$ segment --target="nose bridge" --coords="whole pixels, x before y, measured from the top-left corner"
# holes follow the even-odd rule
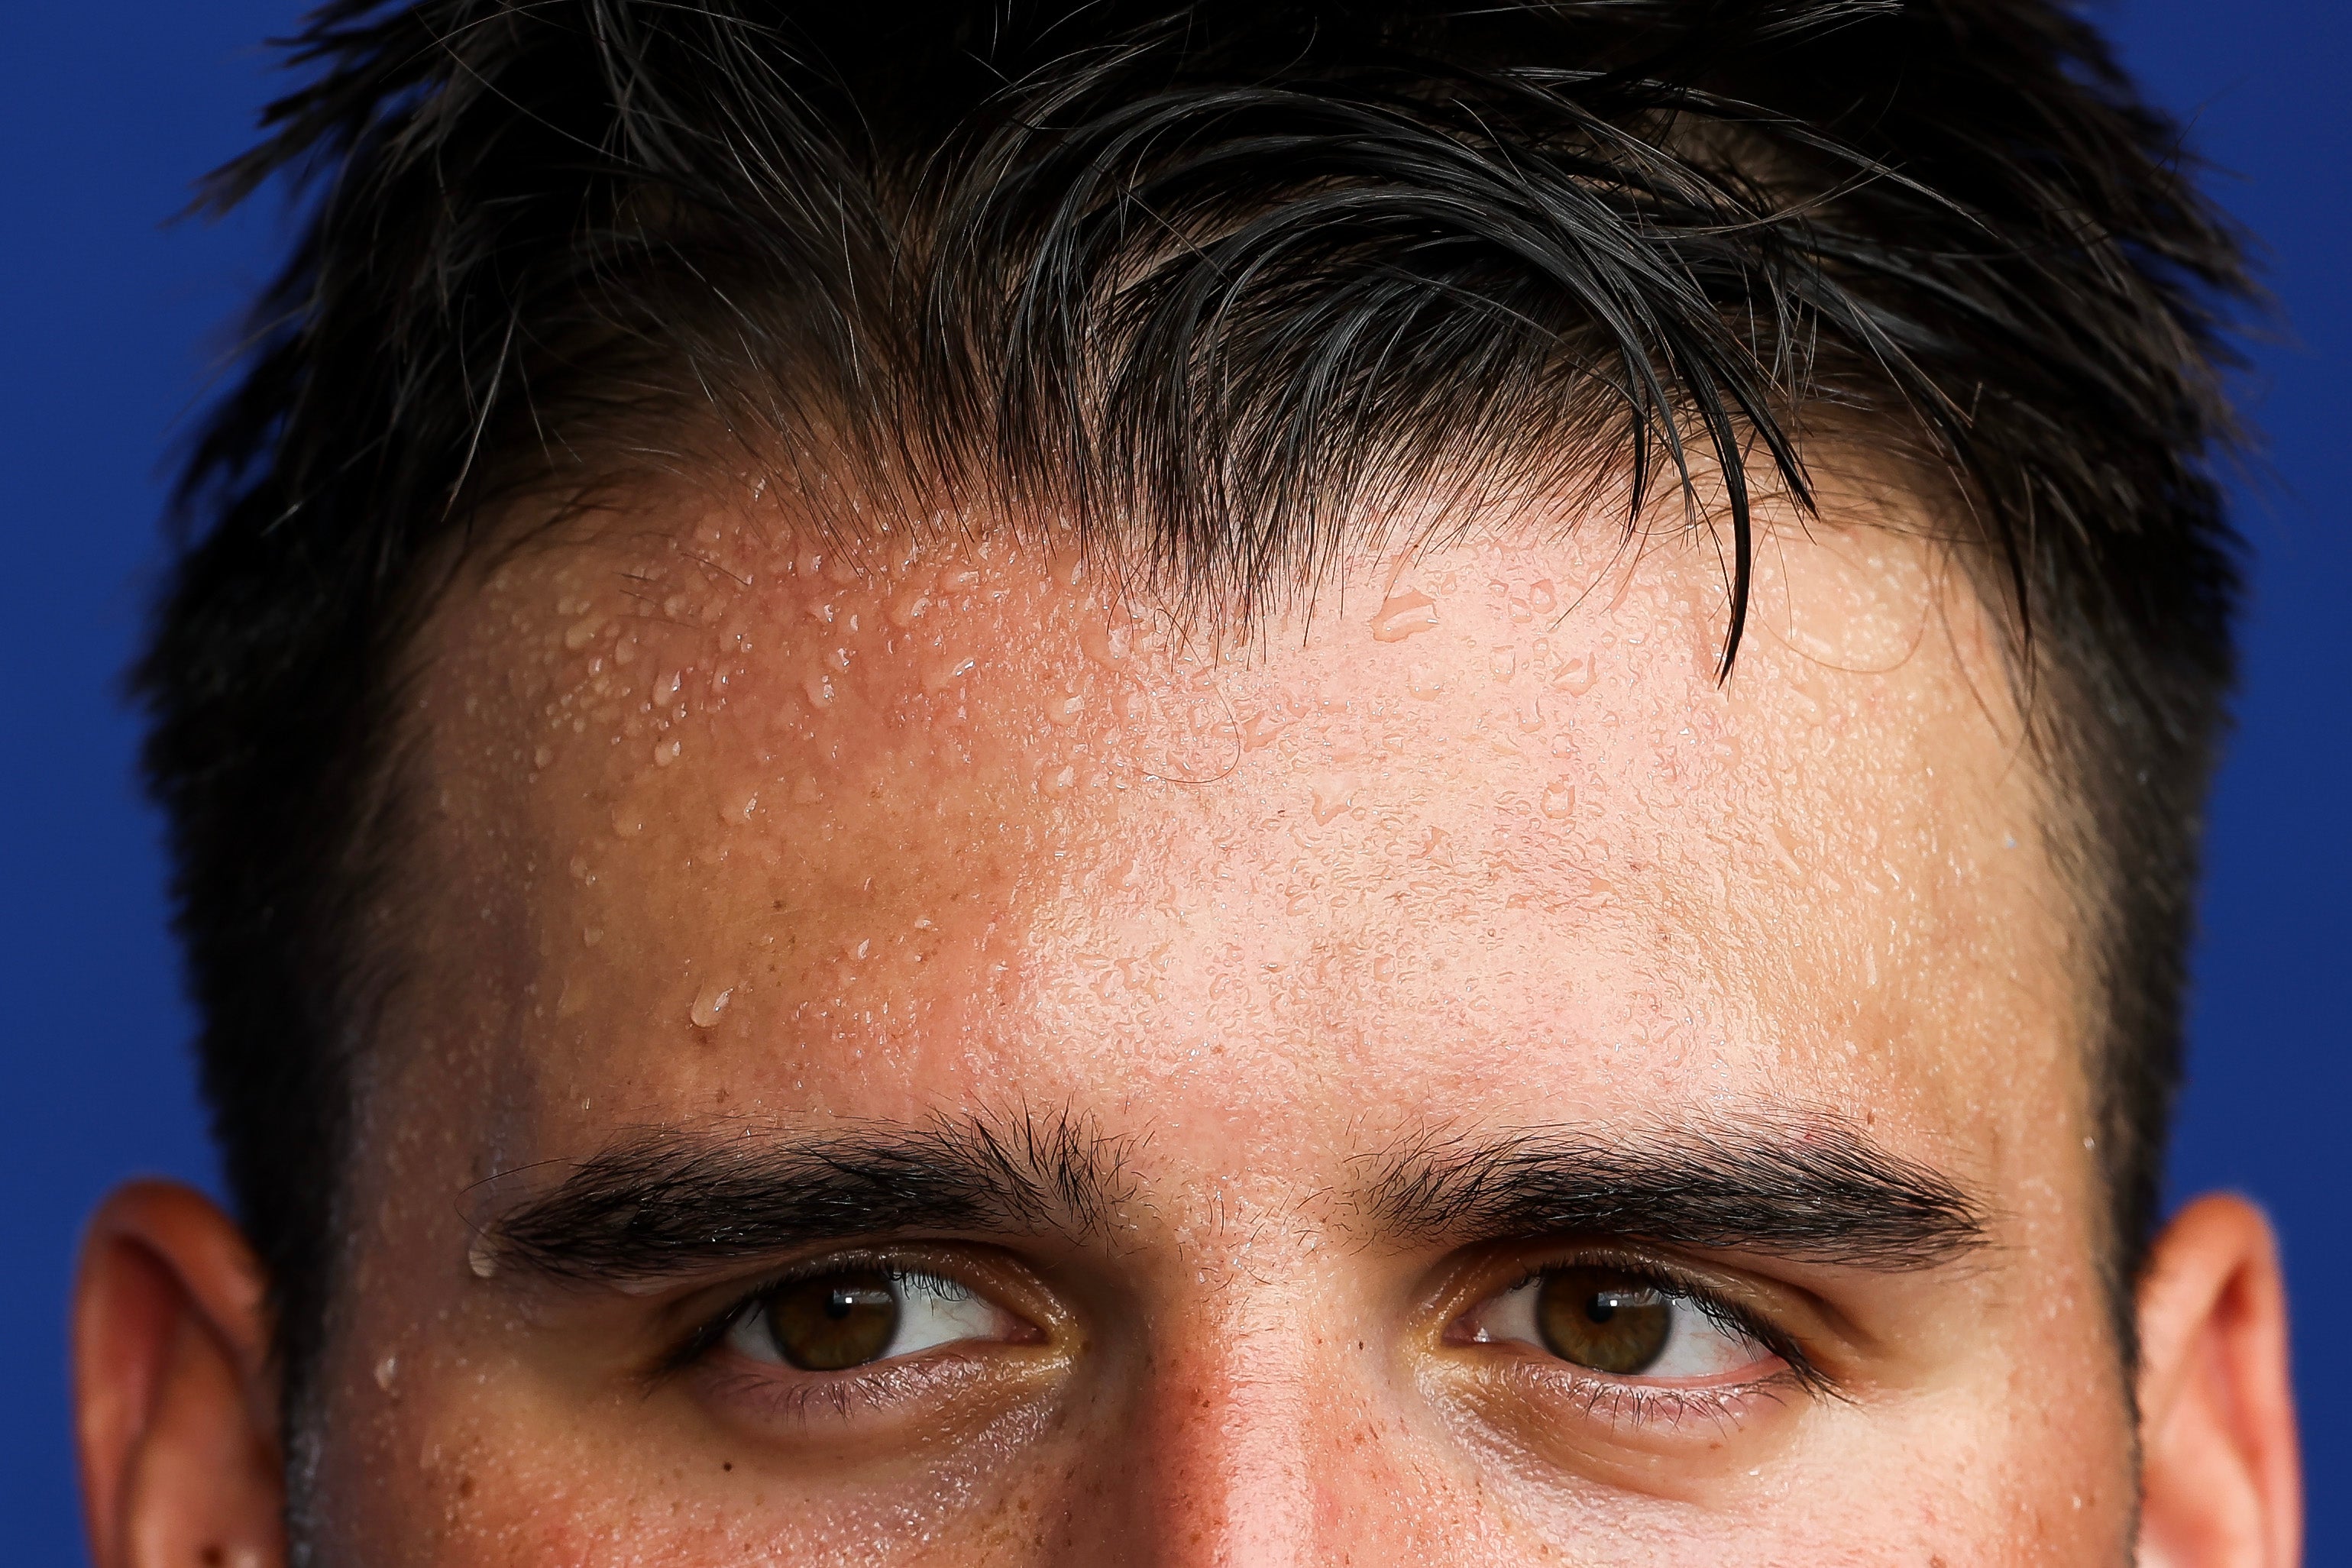
[[[1307,1336],[1219,1302],[1172,1330],[1153,1351],[1153,1365],[1140,1385],[1137,1449],[1150,1473],[1139,1475],[1133,1512],[1151,1548],[1136,1558],[1171,1568],[1263,1568],[1330,1561],[1321,1487],[1328,1479],[1315,1413],[1362,1403],[1359,1394],[1339,1385]]]

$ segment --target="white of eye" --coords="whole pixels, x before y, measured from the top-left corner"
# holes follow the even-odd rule
[[[1658,1380],[1706,1381],[1743,1371],[1769,1358],[1772,1353],[1746,1333],[1716,1319],[1689,1297],[1660,1291],[1670,1314],[1667,1334],[1654,1356],[1637,1371],[1616,1375]],[[1547,1343],[1537,1313],[1546,1277],[1539,1276],[1486,1301],[1469,1318],[1473,1343],[1520,1343],[1549,1355],[1556,1354]]]
[[[896,1314],[887,1337],[868,1354],[845,1365],[867,1365],[969,1340],[1003,1338],[1006,1334],[1006,1314],[989,1301],[955,1281],[925,1273],[894,1271],[884,1276]],[[742,1312],[728,1331],[725,1342],[730,1349],[753,1360],[779,1365],[794,1364],[781,1350],[770,1303],[763,1301]]]

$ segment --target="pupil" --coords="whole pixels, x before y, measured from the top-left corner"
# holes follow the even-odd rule
[[[1590,1369],[1622,1375],[1639,1374],[1658,1361],[1672,1334],[1674,1299],[1636,1277],[1606,1268],[1570,1268],[1545,1274],[1537,1302],[1538,1327],[1547,1348],[1564,1360]]]
[[[765,1308],[770,1333],[778,1353],[791,1365],[803,1370],[835,1371],[860,1365],[882,1358],[897,1333],[900,1314],[898,1292],[889,1276],[878,1271],[860,1270],[786,1284],[770,1298]]]

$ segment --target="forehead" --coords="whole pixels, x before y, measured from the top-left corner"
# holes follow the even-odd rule
[[[1726,614],[1722,558],[1704,532],[1625,542],[1609,523],[1510,530],[1380,559],[1242,638],[1174,613],[1081,559],[981,529],[871,523],[853,549],[751,508],[676,502],[593,517],[510,555],[444,601],[427,632],[416,722],[439,810],[419,846],[423,995],[451,1022],[435,1036],[485,1082],[489,1164],[586,1152],[615,1121],[703,1115],[913,1116],[947,1106],[1045,1106],[1144,1123],[1197,1150],[1262,1148],[1274,1137],[1338,1154],[1370,1134],[1442,1123],[1684,1118],[1729,1107],[1829,1105],[1924,1151],[1982,1166],[2052,1105],[2073,1105],[2082,1000],[2064,977],[2073,913],[2042,852],[2034,770],[2021,758],[1998,653],[1972,592],[1913,538],[1886,528],[1772,531],[1737,674],[1717,679]]]

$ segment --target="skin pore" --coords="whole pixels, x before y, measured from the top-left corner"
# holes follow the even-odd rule
[[[848,550],[761,506],[677,498],[572,522],[464,575],[419,637],[401,973],[361,1092],[345,1271],[300,1491],[320,1563],[2115,1563],[2133,1557],[2137,1515],[2131,1406],[2103,1293],[2082,1057],[2095,998],[1991,624],[1961,573],[1902,528],[1772,527],[1736,676],[1718,682],[1724,573],[1707,534],[1501,527],[1376,563],[1243,640],[1164,612],[1076,554],[903,521]],[[2293,1468],[2239,1433],[2270,1375],[2263,1347],[2196,1358],[2218,1301],[2263,1327],[2267,1240],[2225,1216],[2148,1354],[2219,1401],[2182,1419],[2252,1475],[2234,1525],[2151,1494],[2155,1561],[2288,1562]],[[826,1370],[789,1364],[845,1320],[840,1281],[882,1301],[881,1358]],[[1665,1324],[1670,1353],[1622,1374],[1559,1354],[1632,1329]],[[264,1379],[252,1338],[220,1330],[252,1387]]]

